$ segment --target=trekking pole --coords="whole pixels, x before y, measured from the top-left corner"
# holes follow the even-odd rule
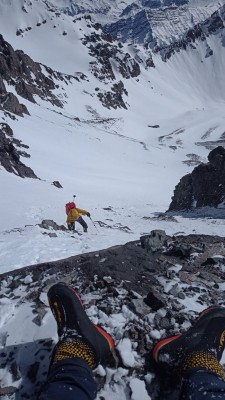
[[[89,217],[92,222],[94,226],[97,231],[98,232],[100,231],[98,230],[96,225],[92,219],[93,218]]]

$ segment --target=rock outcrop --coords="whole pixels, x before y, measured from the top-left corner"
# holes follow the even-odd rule
[[[122,108],[127,109],[126,103],[124,102],[123,98],[123,94],[128,95],[128,93],[124,87],[124,85],[122,81],[118,81],[120,82],[114,84],[111,89],[111,91],[109,91],[99,92],[97,96],[99,98],[103,105],[109,109],[112,108],[116,109],[118,108]]]
[[[93,23],[90,16],[90,25],[94,30],[88,35],[86,34],[82,40],[82,42],[89,50],[89,54],[93,57],[93,61],[90,62],[90,71],[99,81],[105,83],[114,82],[114,83],[110,90],[106,91],[97,89],[97,96],[105,107],[109,108],[128,108],[123,98],[123,94],[128,95],[128,93],[124,86],[124,83],[115,76],[119,75],[124,79],[137,78],[141,73],[141,66],[147,69],[154,66],[152,55],[147,44],[143,47],[143,52],[135,46],[130,47],[129,52],[124,50],[123,44],[112,36],[100,23]]]
[[[173,211],[190,210],[203,207],[212,207],[216,208],[219,206],[225,209],[225,150],[221,145],[211,151],[208,156],[209,163],[205,164],[200,164],[189,174],[183,177],[175,188],[174,195],[168,211]]]
[[[207,18],[205,22],[200,24],[196,24],[193,28],[189,29],[183,36],[182,39],[175,41],[171,44],[166,46],[156,46],[154,51],[160,53],[164,61],[168,60],[172,55],[181,50],[186,50],[188,46],[189,46],[195,49],[195,41],[200,40],[206,42],[206,50],[205,59],[213,55],[213,51],[210,47],[207,41],[208,36],[214,34],[220,30],[223,30],[225,25],[224,20],[225,14],[225,7],[221,7],[221,12],[218,11],[212,14],[211,18]]]
[[[32,178],[37,178],[37,177],[32,169],[21,162],[20,157],[21,156],[29,158],[31,156],[24,151],[18,150],[18,147],[23,148],[29,148],[28,146],[23,144],[18,140],[13,137],[13,132],[9,125],[1,122],[0,127],[0,165],[7,171],[15,174],[23,178],[27,177]]]
[[[184,50],[188,47],[196,48],[196,44],[198,40],[205,42],[206,53],[205,58],[212,56],[213,52],[208,43],[208,37],[224,29],[225,23],[225,7],[223,4],[217,11],[213,12],[211,16],[207,17],[203,20],[197,15],[187,14],[184,7],[181,6],[188,2],[184,0],[173,2],[169,0],[165,1],[142,0],[142,4],[132,3],[124,9],[120,19],[115,22],[105,25],[104,30],[109,33],[115,38],[119,38],[123,42],[139,43],[140,45],[147,44],[153,53],[159,53],[164,61],[166,61],[177,52]],[[160,36],[158,28],[165,34],[168,30],[168,19],[170,26],[170,37]]]
[[[13,93],[9,92],[9,93],[6,92],[0,95],[0,110],[2,110],[15,114],[19,116],[23,116],[25,114],[29,115],[29,113],[26,106],[25,105],[20,103],[18,99]]]
[[[68,81],[69,77],[54,71],[34,61],[26,54],[21,50],[14,50],[12,46],[7,42],[4,39],[2,35],[0,35],[0,108],[4,110],[22,116],[24,113],[28,115],[28,111],[26,107],[20,103],[15,94],[7,92],[4,80],[9,85],[15,88],[17,94],[30,102],[35,103],[35,95],[46,101],[48,101],[57,106],[62,108],[62,103],[53,92],[57,85],[54,80],[63,80]]]
[[[89,35],[86,35],[82,40],[82,42],[89,50],[90,55],[96,59],[90,63],[91,71],[95,77],[101,81],[110,80],[115,80],[116,78],[114,73],[114,69],[115,70],[120,73],[122,77],[126,79],[139,76],[141,72],[139,62],[145,62],[139,58],[136,54],[134,58],[128,52],[124,52],[122,44],[118,41],[109,33],[103,33],[103,27],[99,24],[92,24],[92,27],[96,30]],[[135,53],[135,48],[131,50]],[[148,64],[146,62],[145,66]]]

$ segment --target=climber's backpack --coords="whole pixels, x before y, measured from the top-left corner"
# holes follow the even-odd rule
[[[70,202],[65,205],[66,211],[67,216],[69,212],[72,208],[73,209],[77,207],[76,206],[74,202]]]

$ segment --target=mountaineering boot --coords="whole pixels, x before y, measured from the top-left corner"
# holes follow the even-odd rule
[[[152,353],[153,358],[159,366],[169,366],[177,368],[182,375],[192,370],[207,370],[214,373],[224,379],[225,379],[224,371],[222,367],[219,363],[220,362],[225,345],[225,308],[218,306],[212,306],[202,312],[192,326],[185,333],[176,335],[159,341],[153,348]]]
[[[52,286],[48,292],[48,298],[50,307],[57,324],[59,340],[53,352],[51,366],[60,361],[78,357],[86,361],[90,368],[95,368],[98,364],[103,362],[108,355],[114,348],[114,342],[110,335],[100,327],[93,324],[88,317],[83,307],[79,296],[73,288],[68,286],[64,283],[60,282]]]

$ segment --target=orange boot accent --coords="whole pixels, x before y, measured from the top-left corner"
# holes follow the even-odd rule
[[[178,339],[181,335],[182,334],[177,334],[177,335],[167,338],[164,339],[160,341],[153,347],[152,354],[153,357],[156,362],[158,361],[157,359],[159,350],[167,344],[172,341]]]

